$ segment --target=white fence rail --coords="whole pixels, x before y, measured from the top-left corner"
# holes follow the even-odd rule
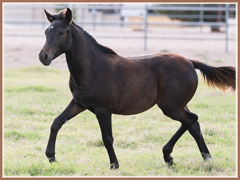
[[[210,40],[225,41],[225,50],[228,51],[228,41],[236,40],[236,38],[230,38],[228,30],[230,26],[236,26],[236,23],[229,24],[228,19],[232,16],[237,17],[236,5],[232,4],[227,4],[217,7],[205,7],[204,4],[195,4],[196,6],[188,7],[190,6],[161,6],[161,4],[137,4],[133,5],[127,4],[85,4],[81,3],[75,4],[23,4],[3,3],[4,21],[4,25],[17,26],[22,26],[26,25],[37,26],[44,28],[48,25],[44,16],[43,9],[52,10],[59,10],[68,7],[72,9],[74,13],[74,21],[82,26],[91,26],[95,29],[100,26],[109,27],[116,27],[123,28],[130,25],[139,25],[143,32],[143,36],[127,36],[123,35],[119,36],[98,36],[98,38],[140,38],[144,40],[144,49],[147,50],[147,39],[158,39],[181,40]],[[216,38],[182,37],[149,36],[148,31],[149,27],[154,25],[155,26],[179,26],[183,27],[190,26],[195,26],[200,27],[207,26],[224,27],[225,31],[222,37]],[[161,21],[150,22],[148,19],[149,16],[167,16],[171,18],[181,18],[198,19],[198,21],[194,21],[188,22],[184,21],[174,22],[159,22]],[[158,10],[171,11],[177,12],[178,11],[195,11],[199,13],[192,15],[186,14],[154,14],[150,13]],[[138,12],[142,20],[137,22],[124,21],[125,16],[123,12],[131,14],[131,12]],[[43,36],[43,34],[34,34],[14,33],[4,32],[4,36]],[[205,15],[205,12],[218,12],[218,15]],[[212,22],[205,22],[204,19],[212,19]]]

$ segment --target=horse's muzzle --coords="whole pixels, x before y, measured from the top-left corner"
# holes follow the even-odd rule
[[[47,66],[51,64],[52,60],[53,59],[51,53],[50,55],[42,50],[41,51],[39,54],[39,59],[42,63],[43,65]]]

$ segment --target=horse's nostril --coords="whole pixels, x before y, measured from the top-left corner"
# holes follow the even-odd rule
[[[44,56],[45,61],[48,57],[48,55],[46,53]]]

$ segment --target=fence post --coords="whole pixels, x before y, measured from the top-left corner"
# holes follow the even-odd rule
[[[226,41],[225,48],[225,52],[228,52],[228,25],[229,11],[229,4],[226,4],[226,5],[225,9],[226,7],[225,11],[225,31]]]
[[[81,23],[82,23],[81,25],[83,28],[85,24],[83,23],[82,22],[84,22],[85,18],[85,10],[88,9],[84,7],[87,6],[83,4],[82,6],[85,8],[81,8],[82,13],[81,14]]]
[[[147,48],[147,23],[148,19],[147,21],[148,17],[148,6],[146,3],[145,7],[144,22],[144,49],[146,52]]]
[[[46,28],[45,27],[46,22],[45,19],[46,19],[44,11],[41,12],[42,16],[42,21],[43,19],[42,24],[42,29]],[[47,5],[43,4],[41,8],[43,9],[47,9],[46,8],[45,6]]]
[[[199,19],[200,23],[202,24],[204,20],[203,15],[204,17],[203,4],[200,4],[200,8]],[[200,31],[203,32],[203,27],[204,26],[200,25]]]
[[[97,10],[96,9],[92,9],[91,11],[93,23],[93,30],[96,30],[96,20]]]

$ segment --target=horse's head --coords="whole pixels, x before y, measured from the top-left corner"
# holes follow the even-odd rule
[[[51,24],[50,25],[45,31],[46,38],[46,42],[41,51],[39,54],[39,58],[41,62],[45,65],[50,65],[51,61],[53,60],[60,55],[67,52],[70,49],[72,41],[71,36],[69,31],[70,27],[70,25],[72,22],[72,11],[68,8],[66,9],[61,11],[57,14],[56,15],[52,15],[45,10],[44,9],[46,17]]]

